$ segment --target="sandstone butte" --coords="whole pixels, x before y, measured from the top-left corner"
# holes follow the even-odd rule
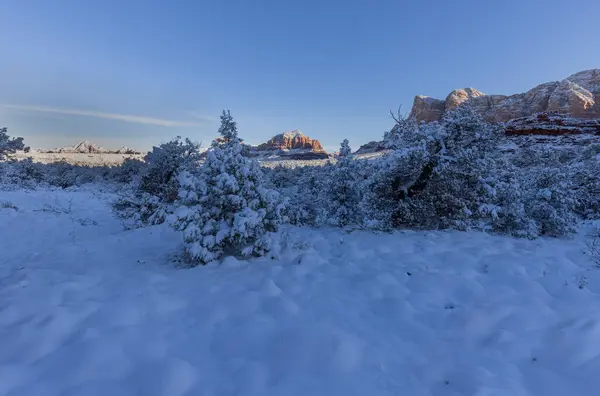
[[[325,152],[320,142],[305,135],[299,130],[296,130],[279,134],[273,137],[266,142],[257,146],[257,150],[308,150],[316,152]]]
[[[290,159],[327,159],[328,155],[318,140],[312,139],[304,134],[299,130],[287,132],[274,136],[265,143],[261,144],[253,149],[259,153],[270,153],[279,154]]]
[[[537,113],[546,112],[567,115],[572,118],[591,119],[600,119],[600,69],[591,69],[574,74],[561,81],[551,82],[541,84],[526,92],[508,96],[502,95],[487,95],[473,88],[465,88],[454,90],[443,100],[425,96],[416,96],[409,116],[419,121],[429,122],[440,120],[444,112],[464,104],[469,104],[489,122],[504,123],[519,118],[532,116]]]

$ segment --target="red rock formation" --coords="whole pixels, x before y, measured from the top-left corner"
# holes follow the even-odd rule
[[[295,131],[288,132],[274,136],[265,143],[261,144],[256,148],[259,150],[307,150],[316,153],[326,153],[319,141],[308,137],[298,130],[293,130]]]
[[[365,144],[359,147],[355,154],[365,154],[383,151],[387,149],[383,143],[384,142],[376,141],[372,141],[370,142]]]
[[[499,95],[488,95],[471,88],[458,89],[450,93],[445,101],[421,96],[415,97],[413,107],[409,116],[419,121],[429,122],[440,120],[444,112],[464,103],[468,103],[489,122],[505,122],[520,117],[526,117],[543,111],[555,111],[578,118],[600,118],[600,69],[591,69],[574,74],[559,82],[552,82],[541,84],[524,93],[520,93],[509,96]]]
[[[570,117],[557,112],[545,112],[536,114],[532,116],[517,118],[512,120],[505,124],[505,131],[506,135],[548,135],[552,136],[561,135],[568,135],[591,134],[600,135],[600,119],[585,119]]]

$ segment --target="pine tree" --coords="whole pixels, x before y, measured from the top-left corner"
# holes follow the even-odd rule
[[[6,127],[2,127],[4,128],[0,128],[0,161],[5,159],[9,154],[13,154],[17,151],[22,150],[28,151],[30,149],[24,145],[22,137],[10,138]]]
[[[238,138],[237,123],[233,119],[231,115],[230,110],[223,110],[221,116],[220,115],[221,124],[218,131],[219,135],[219,138],[215,139],[212,144],[213,147],[220,147],[225,145],[230,142],[234,142],[241,143],[241,139]]]
[[[262,255],[269,251],[271,244],[270,236],[277,230],[283,219],[284,202],[276,191],[265,188],[262,170],[257,162],[242,155],[242,148],[237,133],[237,129],[229,112],[224,112],[221,118],[222,122],[219,132],[223,138],[222,144],[215,144],[209,151],[200,171],[195,175],[190,172],[185,172],[180,175],[179,181],[181,185],[173,227],[177,230],[182,231],[185,244],[185,256],[190,264],[207,263],[220,258],[225,254]]]
[[[351,150],[348,139],[344,139],[341,144],[339,153],[339,157],[343,159],[348,159],[350,156],[352,151]]]
[[[351,150],[348,140],[344,139],[340,145],[339,158],[331,173],[323,191],[322,206],[317,219],[317,223],[326,224],[344,227],[352,224],[356,224],[360,222],[359,205],[361,199],[359,178],[359,173],[356,164],[360,164],[350,158]]]

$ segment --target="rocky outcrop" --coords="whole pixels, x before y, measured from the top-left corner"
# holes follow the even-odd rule
[[[442,115],[445,110],[445,102],[441,100],[426,96],[416,96],[409,116],[416,119],[420,121],[429,122],[436,121],[440,119]]]
[[[413,107],[409,116],[419,121],[429,122],[440,120],[444,112],[465,103],[470,105],[488,121],[501,123],[517,118],[530,116],[540,112],[553,111],[570,115],[576,118],[600,118],[600,69],[592,69],[577,73],[559,82],[552,82],[541,84],[526,92],[509,96],[499,95],[487,95],[472,88],[459,89],[450,93],[444,101],[437,99],[421,96],[415,97]]]
[[[524,135],[545,135],[549,136],[566,135],[573,135],[592,134],[600,136],[600,119],[583,119],[566,116],[558,112],[548,112],[536,114],[532,116],[517,118],[512,120],[505,124],[505,132],[507,136]]]
[[[470,101],[474,101],[472,100],[486,95],[485,94],[475,89],[471,88],[465,88],[452,91],[447,97],[445,101],[445,111],[450,110]]]
[[[376,152],[378,152],[386,150],[386,148],[383,142],[377,141],[372,141],[359,147],[359,149],[354,153],[358,155],[363,154],[368,154]]]
[[[274,136],[265,143],[257,146],[257,150],[295,150],[299,149],[308,150],[315,152],[326,152],[318,140],[312,139],[305,135],[299,130],[293,130],[295,131],[287,132]]]
[[[67,147],[59,149],[59,152],[64,153],[82,153],[97,154],[104,153],[106,150],[102,148],[102,147],[91,142],[86,140],[75,145],[71,147]]]
[[[137,155],[142,153],[140,152],[135,150],[125,146],[124,146],[113,152],[116,154],[120,154]]]
[[[298,129],[293,131],[276,135],[264,143],[252,148],[252,155],[259,156],[279,156],[291,159],[298,159],[302,160],[309,159],[327,159],[328,155],[318,140],[312,139],[304,134]]]

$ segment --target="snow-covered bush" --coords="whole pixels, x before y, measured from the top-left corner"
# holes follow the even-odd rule
[[[586,188],[586,195],[574,189],[572,163],[580,156],[576,149],[564,152],[536,147],[524,149],[509,157],[498,149],[503,135],[498,127],[487,123],[469,107],[462,106],[446,113],[440,123],[419,124],[409,119],[398,119],[393,129],[385,135],[386,146],[394,150],[390,155],[376,162],[371,176],[367,181],[362,203],[366,226],[387,230],[399,227],[477,229],[506,233],[523,237],[558,236],[572,232],[577,221],[575,211],[583,196],[588,196],[585,206],[592,206],[594,194]],[[581,167],[581,184],[592,185],[593,172],[588,165]]]
[[[304,172],[304,167],[287,167],[282,164],[278,164],[271,167],[263,167],[263,171],[266,181],[270,187],[278,189],[286,189],[293,188],[297,186],[298,181]]]
[[[136,181],[140,178],[144,171],[146,166],[146,162],[133,158],[128,158],[123,161],[123,163],[117,166],[112,169],[112,179],[118,182],[123,183],[130,183]]]
[[[244,255],[262,255],[269,251],[271,244],[270,235],[275,232],[283,221],[284,202],[277,191],[266,188],[262,171],[257,161],[242,156],[242,147],[237,136],[237,130],[228,111],[221,116],[222,125],[219,131],[224,139],[222,144],[214,145],[207,153],[206,160],[196,174],[187,171],[180,174],[179,179],[181,185],[172,226],[183,233],[185,245],[185,258],[191,264],[202,264],[219,259],[225,254]]]
[[[329,163],[322,166],[305,166],[297,169],[302,172],[297,179],[297,186],[293,189],[288,189],[287,191],[290,198],[288,209],[286,213],[292,224],[299,225],[323,225],[318,221],[321,219],[320,215],[325,205],[325,199],[324,192],[327,185],[332,179],[333,166]]]
[[[575,193],[577,194],[577,205],[576,210],[579,215],[587,219],[600,219],[600,157],[593,157],[574,164],[571,168],[571,179]]]
[[[120,177],[126,178],[130,176],[132,180],[137,179],[136,172],[141,171],[138,181],[132,189],[125,189],[118,200],[114,204],[114,208],[121,219],[125,221],[126,228],[133,228],[148,225],[162,224],[173,210],[173,204],[177,198],[180,187],[179,176],[184,171],[193,171],[200,166],[201,156],[199,144],[194,143],[186,138],[184,142],[178,137],[155,148],[144,157],[145,164],[140,164],[132,160],[122,166]]]
[[[497,208],[488,212],[492,217],[491,225],[493,230],[533,238],[541,235],[554,236],[564,235],[573,232],[581,215],[592,217],[599,209],[597,201],[600,196],[597,181],[599,173],[592,158],[582,161],[587,150],[574,147],[563,149],[541,145],[529,145],[504,158],[504,162],[497,169],[498,178],[494,187],[494,191]]]
[[[9,185],[22,188],[33,188],[40,183],[44,181],[45,177],[44,166],[41,164],[33,162],[30,157],[29,158],[19,161],[10,160],[5,162],[0,162],[0,184],[5,186]]]
[[[522,237],[533,238],[543,235],[548,236],[560,236],[573,232],[578,219],[575,213],[576,206],[578,202],[577,193],[574,189],[568,167],[556,167],[536,166],[525,168],[519,168],[506,161],[503,166],[497,170],[497,177],[492,183],[492,202],[482,207],[482,211],[489,215],[489,224],[492,231],[504,233]]]
[[[66,188],[87,183],[93,182],[97,177],[101,177],[100,173],[105,170],[100,167],[93,167],[79,166],[70,164],[65,161],[60,161],[49,164],[45,164],[45,176],[44,181],[51,185],[63,188]]]
[[[445,228],[450,227],[464,229],[478,225],[480,219],[479,208],[488,202],[490,191],[489,180],[498,157],[499,129],[487,123],[469,107],[463,106],[446,113],[440,123],[419,124],[410,119],[397,119],[396,125],[385,136],[386,146],[395,150],[392,154],[381,159],[376,165],[373,174],[368,180],[362,204],[365,214],[365,222],[369,226],[381,229],[389,229],[404,226],[434,228]]]
[[[177,198],[179,188],[178,181],[178,173],[183,170],[195,167],[200,163],[201,157],[199,144],[194,143],[189,139],[182,141],[180,137],[177,138],[153,148],[154,149],[143,158],[147,165],[146,169],[140,180],[139,187],[140,191],[157,197],[164,202],[171,203]]]
[[[411,188],[417,184],[419,179],[425,179],[432,170],[427,151],[420,146],[408,149],[395,151],[389,155],[372,164],[372,173],[366,182],[361,207],[364,214],[364,223],[366,227],[384,230],[389,230],[402,226],[423,224],[428,223],[429,213],[433,214],[432,210],[419,211]]]
[[[13,154],[17,151],[23,150],[27,151],[30,149],[24,145],[22,137],[12,138],[8,135],[8,131],[6,127],[2,127],[0,130],[0,161],[4,160],[11,154]]]
[[[528,193],[525,198],[525,204],[526,212],[537,225],[539,235],[558,236],[573,232],[578,220],[575,214],[577,198],[568,169],[554,168],[534,168],[526,173],[526,179],[523,184],[529,183]]]
[[[24,188],[34,188],[40,186],[51,186],[65,188],[82,185],[88,183],[99,181],[111,181],[110,168],[105,166],[83,166],[70,164],[63,160],[50,163],[36,163],[30,158],[26,158],[22,160],[12,160],[1,163],[0,180],[3,184],[9,184],[15,187]]]
[[[352,224],[357,225],[362,222],[362,217],[360,213],[361,189],[363,181],[361,177],[360,166],[364,163],[361,161],[356,161],[351,158],[351,151],[348,140],[346,138],[341,144],[337,162],[331,168],[331,170],[325,177],[324,183],[320,186],[313,184],[316,181],[312,180],[308,184],[320,203],[317,209],[316,223],[344,227]],[[314,188],[318,186],[318,190]]]

